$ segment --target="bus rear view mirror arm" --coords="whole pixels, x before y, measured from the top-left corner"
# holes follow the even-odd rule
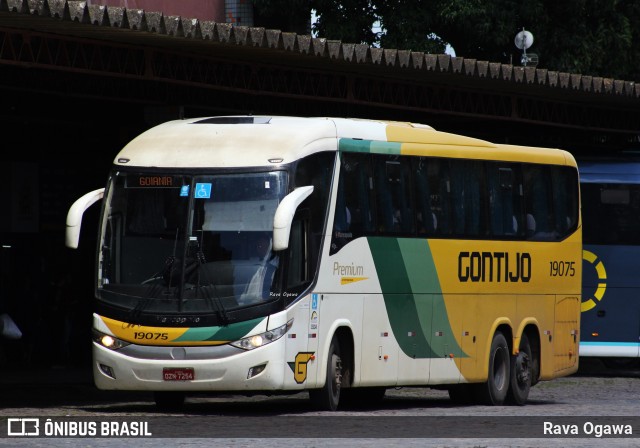
[[[297,187],[295,190],[284,197],[275,212],[273,223],[274,227],[273,234],[273,250],[278,251],[283,250],[288,248],[289,236],[294,215],[297,208],[313,191],[313,186]]]
[[[80,234],[82,218],[85,211],[92,205],[99,200],[103,198],[105,188],[100,188],[84,195],[73,203],[68,212],[66,222],[65,245],[70,248],[76,249],[78,246]]]

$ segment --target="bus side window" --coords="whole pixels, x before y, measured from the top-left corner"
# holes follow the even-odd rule
[[[307,283],[310,275],[307,262],[307,258],[304,250],[306,237],[305,233],[305,221],[302,219],[295,219],[292,223],[290,241],[287,275],[286,286],[289,291],[303,288]]]
[[[436,232],[439,235],[448,235],[452,233],[451,216],[452,211],[451,200],[451,180],[449,175],[450,171],[448,162],[444,160],[435,158],[430,160],[427,168],[431,198],[430,197],[431,209],[435,215],[435,222],[437,223]]]
[[[583,240],[585,244],[640,245],[640,201],[640,185],[631,183],[624,183],[582,182],[581,186],[582,204]]]
[[[487,165],[487,178],[489,197],[490,222],[491,234],[494,236],[502,236],[511,237],[524,234],[525,224],[521,214],[519,185],[515,170],[518,166],[493,163],[488,162]]]
[[[346,198],[345,185],[348,175],[344,169],[340,175],[338,193],[336,199],[336,204],[334,220],[334,231],[343,234],[350,231],[351,225],[351,214],[346,204]]]
[[[487,190],[485,176],[486,166],[486,162],[478,161],[467,161],[467,175],[464,182],[467,182],[465,200],[467,200],[468,210],[471,214],[467,216],[467,227],[466,231],[470,234],[475,236],[486,235],[488,228],[488,208],[485,199]]]
[[[308,210],[308,228],[304,231],[308,240],[308,254],[309,272],[315,272],[320,253],[324,227],[328,210],[331,179],[336,158],[336,154],[332,152],[322,152],[301,160],[297,166],[294,181],[295,187],[313,185],[314,189],[312,194],[302,203],[298,210]]]
[[[432,211],[431,204],[432,198],[430,188],[428,174],[428,169],[429,159],[423,157],[413,158],[413,172],[415,183],[415,207],[418,235],[432,235],[436,233],[437,225],[437,215]]]
[[[333,228],[332,241],[330,253],[333,254],[350,241],[363,235],[372,233],[374,227],[373,216],[371,208],[371,185],[369,156],[365,154],[342,153],[340,174]]]
[[[347,231],[352,232],[354,238],[373,230],[373,225],[371,211],[369,162],[368,155],[347,153],[343,153],[338,193],[336,204],[336,216],[334,222],[334,229],[340,231]]]
[[[554,204],[556,205],[555,216],[555,230],[561,236],[567,235],[577,224],[578,214],[575,189],[576,177],[576,171],[570,168],[560,167],[551,167],[552,176],[553,194],[555,199]]]
[[[395,184],[394,193],[394,205],[396,209],[396,214],[399,218],[398,226],[400,231],[405,234],[414,234],[415,230],[415,222],[413,200],[414,191],[410,188],[412,184],[411,179],[411,158],[405,158],[400,161],[399,183]]]
[[[487,168],[489,205],[490,215],[491,234],[494,236],[501,236],[513,233],[514,223],[509,212],[508,205],[503,202],[504,190],[511,188],[510,169],[507,173],[508,168],[503,168],[493,163],[489,163]],[[505,215],[509,215],[509,221],[505,221]]]
[[[376,182],[376,187],[377,192],[376,201],[378,212],[378,218],[379,230],[382,234],[413,233],[415,227],[412,207],[411,206],[410,177],[409,173],[410,163],[408,159],[398,161],[396,157],[374,156],[375,160]]]
[[[375,227],[374,225],[371,194],[372,194],[372,183],[370,163],[370,156],[365,154],[347,154],[345,158],[347,164],[345,167],[346,178],[345,191],[345,199],[346,207],[351,217],[351,222],[350,227],[354,238],[364,235],[373,233]]]
[[[454,208],[454,218],[453,225],[455,234],[460,235],[479,236],[486,227],[485,216],[486,213],[481,200],[481,191],[484,191],[483,176],[483,162],[467,160],[454,160],[452,163],[452,204]]]
[[[539,240],[552,240],[557,239],[558,235],[555,231],[554,220],[555,220],[554,211],[552,207],[552,199],[550,183],[551,175],[549,167],[533,165],[523,165],[525,210],[526,210],[527,238]]]
[[[375,231],[375,224],[372,195],[373,191],[373,176],[371,170],[371,160],[369,156],[361,155],[359,166],[357,170],[356,179],[353,190],[350,191],[348,197],[350,198],[348,202],[353,205],[354,214],[353,212],[354,221],[357,226],[356,230],[360,228],[363,234],[370,234]]]
[[[511,196],[514,219],[517,226],[515,228],[515,232],[519,239],[525,238],[526,233],[526,217],[524,211],[524,206],[523,199],[524,191],[522,173],[522,164],[513,164],[512,167],[513,183],[512,196]]]
[[[387,178],[387,169],[385,158],[378,156],[374,156],[375,185],[376,197],[377,220],[378,226],[378,231],[384,233],[393,231],[394,219],[394,212],[391,195],[391,185]]]

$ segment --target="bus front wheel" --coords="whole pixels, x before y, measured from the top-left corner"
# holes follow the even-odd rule
[[[488,377],[487,382],[477,385],[477,402],[488,405],[502,405],[505,401],[509,387],[510,379],[510,355],[508,343],[504,335],[500,332],[496,332],[493,338],[489,355]]]
[[[523,333],[520,342],[519,350],[517,355],[511,357],[511,363],[510,386],[507,399],[509,403],[517,405],[524,405],[527,401],[531,386],[532,380],[532,352],[528,337]]]
[[[340,399],[341,388],[343,372],[342,362],[339,342],[337,336],[334,335],[330,345],[327,361],[326,377],[325,384],[322,388],[310,390],[309,394],[312,404],[317,408],[321,410],[335,411],[337,409]]]

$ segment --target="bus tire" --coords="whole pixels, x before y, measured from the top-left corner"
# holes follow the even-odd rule
[[[532,351],[527,335],[523,333],[520,340],[519,350],[517,355],[511,356],[510,383],[509,391],[507,397],[508,403],[518,405],[524,405],[527,401],[531,386],[533,373],[532,368]]]
[[[330,345],[328,354],[325,385],[319,389],[313,389],[309,391],[310,400],[315,407],[320,410],[331,411],[335,411],[339,405],[343,372],[340,347],[339,341],[337,335],[334,335]]]
[[[498,331],[493,338],[489,355],[488,377],[487,382],[477,385],[476,390],[478,403],[489,405],[501,405],[505,402],[509,388],[510,378],[510,364],[511,366],[509,347],[507,341],[502,332]]]
[[[161,392],[154,392],[154,398],[156,405],[157,409],[161,411],[175,411],[180,410],[183,408],[185,400],[185,393],[181,392],[171,391],[163,391]]]

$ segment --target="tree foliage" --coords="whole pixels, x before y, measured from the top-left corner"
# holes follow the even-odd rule
[[[375,7],[370,0],[343,0],[338,2],[331,0],[310,0],[311,8],[317,12],[317,20],[312,26],[313,31],[317,33],[319,36],[351,43],[365,43],[371,45],[377,42],[379,38],[378,34],[372,30],[373,25],[376,20]]]
[[[433,32],[436,26],[436,11],[434,7],[435,3],[428,0],[403,0],[399,1],[387,0],[377,0],[376,5],[376,11],[379,16],[379,22],[383,31],[380,36],[379,45],[385,48],[406,49],[431,53],[444,53],[447,42]]]
[[[636,0],[508,0],[302,0],[253,0],[267,9],[286,3],[289,9],[301,8],[309,18],[311,9],[315,10],[317,19],[311,26],[312,31],[325,38],[384,47],[434,53],[443,53],[447,44],[452,46],[457,56],[520,65],[521,52],[514,44],[515,35],[524,28],[534,35],[534,43],[526,52],[538,54],[538,67],[552,70],[636,81],[640,81],[640,2]],[[380,32],[373,31],[374,24],[379,24]]]
[[[311,9],[308,0],[253,0],[254,25],[270,29],[276,29],[288,32],[293,32],[299,34],[310,34],[311,30]]]

